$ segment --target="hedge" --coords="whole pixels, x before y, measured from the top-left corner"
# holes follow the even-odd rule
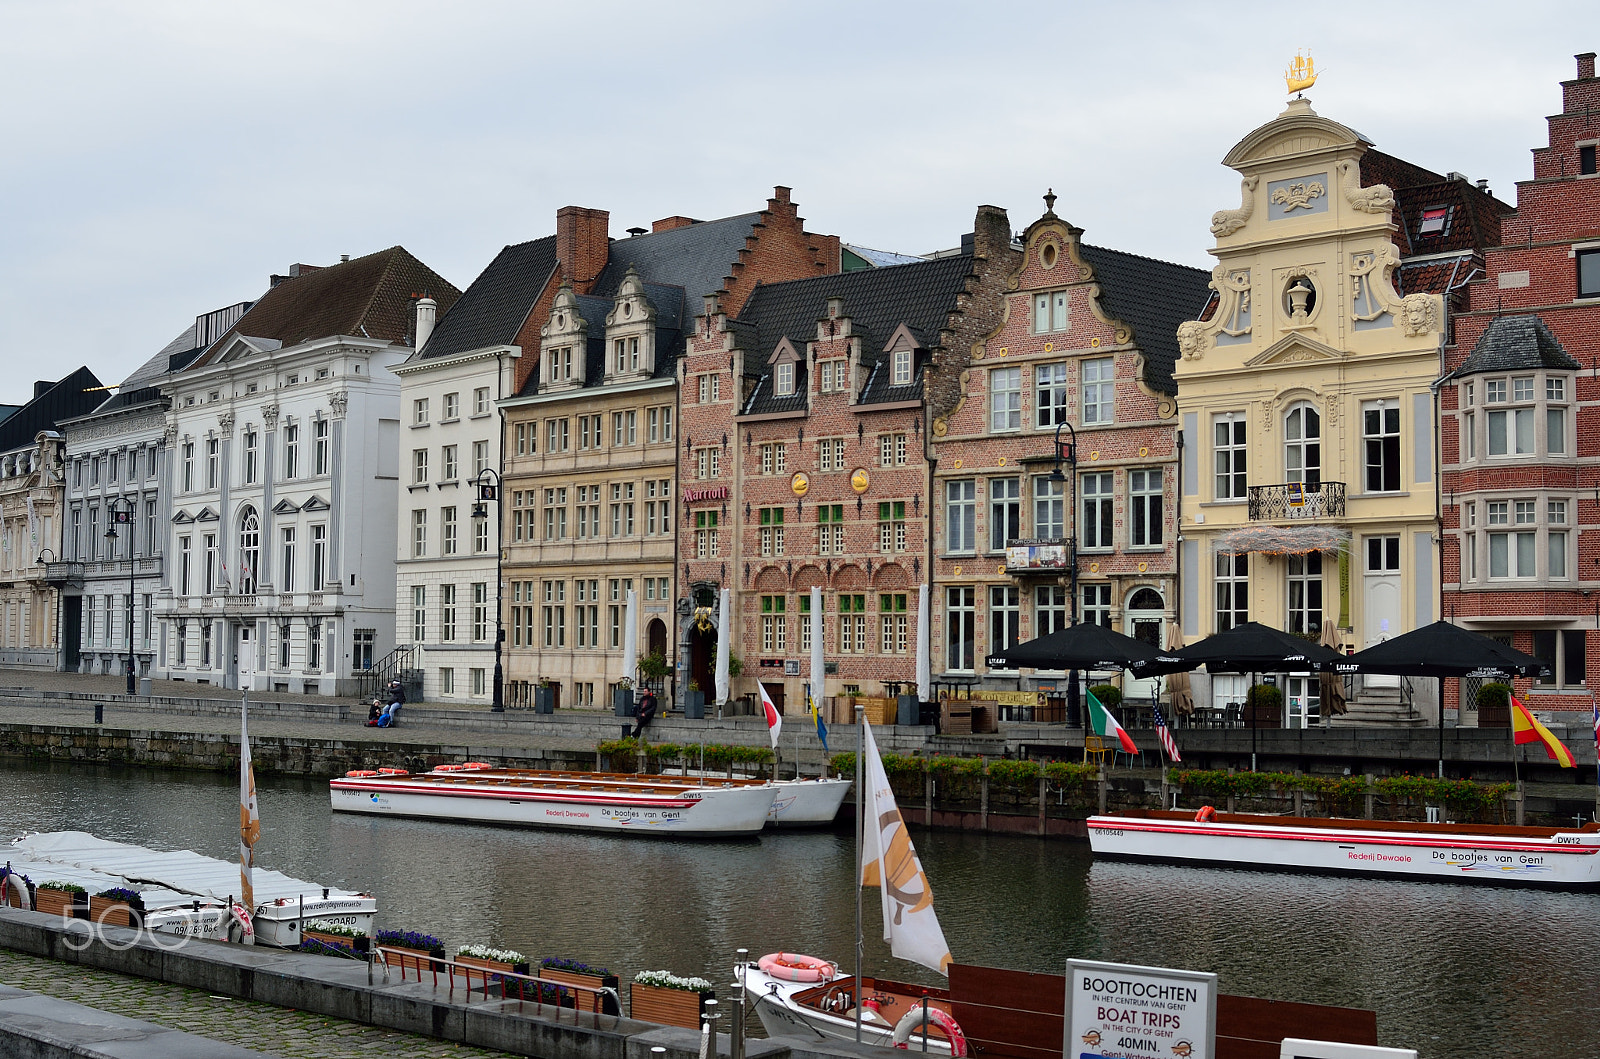
[[[976,778],[987,774],[992,785],[1022,788],[1036,786],[1042,773],[1047,781],[1057,785],[1084,785],[1098,774],[1097,766],[1086,763],[1003,759],[986,760],[978,757],[957,757],[945,755],[925,757],[883,753],[881,757],[885,772],[890,778],[906,775],[930,775],[947,782],[953,778]],[[829,757],[829,772],[835,775],[854,776],[855,753],[842,751]]]
[[[1330,777],[1284,773],[1234,772],[1215,770],[1174,770],[1168,775],[1172,782],[1186,789],[1215,797],[1257,797],[1272,789],[1312,793],[1338,806],[1352,807],[1370,791],[1364,777]],[[1460,812],[1496,808],[1514,788],[1512,783],[1481,784],[1466,780],[1444,780],[1407,775],[1376,778],[1370,788],[1371,793],[1387,798],[1409,798],[1440,802]]]

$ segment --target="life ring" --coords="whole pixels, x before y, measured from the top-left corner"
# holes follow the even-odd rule
[[[481,762],[467,762],[459,766],[460,770],[478,771],[483,770],[490,770],[496,768],[492,764]]]
[[[375,770],[352,770],[345,774],[346,778],[360,778],[375,777],[379,775],[379,772]]]
[[[250,913],[241,905],[235,903],[229,906],[227,921],[227,937],[230,942],[252,945],[256,944],[252,919]]]
[[[805,955],[780,952],[763,956],[758,962],[759,969],[770,977],[802,983],[818,983],[832,980],[838,973],[837,966],[831,962]]]
[[[1216,816],[1216,811],[1214,807],[1210,805],[1206,805],[1196,812],[1195,819],[1198,822],[1211,822],[1215,820]]]
[[[454,764],[438,765],[433,771],[438,772],[455,772],[462,771],[467,766]]]
[[[969,1051],[967,1039],[954,1018],[942,1009],[929,1005],[926,1012],[927,1022],[942,1031],[948,1040],[952,1057],[959,1059],[968,1055]],[[895,1049],[908,1049],[912,1033],[922,1026],[924,1015],[922,1004],[916,1004],[903,1015],[895,1027],[893,1038]]]
[[[389,768],[379,768],[377,771],[379,775],[392,776],[407,776],[410,774],[408,770],[399,768]]]
[[[20,877],[15,873],[8,870],[0,870],[0,907],[9,907],[11,903],[11,893],[16,892],[18,899],[18,906],[21,910],[28,911],[33,910],[29,892],[26,884],[19,881]]]

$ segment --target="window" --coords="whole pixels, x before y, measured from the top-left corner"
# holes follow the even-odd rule
[[[202,667],[210,667],[212,656],[212,634],[210,623],[202,621],[199,625],[200,655],[200,663]]]
[[[1466,459],[1476,459],[1478,454],[1477,449],[1476,424],[1476,413],[1468,412],[1463,416],[1462,439]]]
[[[92,506],[89,510],[88,557],[91,561],[98,559],[102,540],[99,533],[99,509]]]
[[[260,522],[254,508],[246,508],[242,521],[239,539],[239,591],[243,594],[252,596],[255,592],[260,550]],[[270,550],[270,538],[268,544]]]
[[[484,415],[490,412],[490,390],[487,386],[474,389],[474,415]]]
[[[668,479],[646,481],[646,488],[646,503],[646,533],[651,536],[672,533],[670,489],[672,482]]]
[[[662,406],[649,409],[647,417],[647,438],[650,443],[663,442],[669,442],[673,440],[673,410],[671,406]]]
[[[298,440],[299,426],[292,424],[287,424],[284,429],[285,448],[284,457],[284,479],[295,479],[298,475]]]
[[[180,666],[187,665],[187,621],[178,621],[176,627],[175,646],[176,664]],[[92,597],[85,597],[85,627],[92,643]]]
[[[912,381],[913,370],[913,351],[909,349],[901,349],[895,351],[893,355],[893,384],[898,386],[907,385]]]
[[[1567,523],[1567,500],[1548,500],[1547,505],[1547,554],[1547,576],[1551,579],[1563,579],[1567,578],[1568,562],[1568,531],[1557,527],[1564,527]]]
[[[219,482],[219,443],[217,439],[208,439],[206,443],[206,489],[217,489]]]
[[[785,549],[784,509],[780,507],[767,507],[759,510],[759,531],[760,553],[763,557],[776,557],[784,555]]]
[[[576,644],[577,648],[597,648],[601,646],[599,636],[599,579],[579,579],[574,582],[575,590],[575,610]]]
[[[179,538],[179,593],[184,596],[190,595],[191,585],[191,537],[186,535]]]
[[[469,669],[470,689],[471,695],[481,697],[487,694],[486,669],[482,667],[472,667]]]
[[[414,400],[413,405],[413,425],[426,425],[429,421],[429,400],[426,398],[419,398]]]
[[[414,643],[423,643],[426,638],[426,585],[414,585],[412,593],[412,605],[413,609],[412,622],[412,638]]]
[[[206,534],[203,539],[205,556],[205,570],[204,591],[207,596],[214,593],[219,583],[219,557],[217,547],[217,538],[215,534]]]
[[[639,341],[637,337],[614,340],[614,371],[621,372],[638,370],[640,365]]]
[[[512,537],[515,542],[534,538],[533,522],[533,511],[524,511],[524,503],[530,506],[533,504],[533,491],[514,490],[512,494]]]
[[[158,526],[157,521],[157,506],[155,500],[145,502],[145,554],[151,556],[156,555]],[[76,533],[76,524],[77,512],[74,510],[74,533]],[[73,553],[76,557],[76,546]]]
[[[762,595],[760,599],[762,650],[768,654],[781,654],[787,651],[787,625],[785,612],[787,597],[783,595]]]
[[[537,428],[537,423],[518,423],[516,427],[516,455],[526,455],[535,454],[538,433]]]
[[[836,555],[843,554],[845,550],[845,529],[843,524],[844,512],[843,505],[828,505],[824,504],[817,507],[819,524],[818,551],[820,555]]]
[[[798,627],[799,631],[798,640],[798,650],[803,654],[810,653],[812,641],[811,614],[811,601],[809,591],[802,591],[798,598],[799,610]]]
[[[975,666],[975,627],[976,615],[975,599],[976,589],[970,585],[947,588],[946,620],[947,646],[946,668],[953,671],[972,671]]]
[[[880,435],[880,466],[903,466],[907,465],[908,449],[907,435],[902,433]]]
[[[282,592],[291,592],[295,590],[296,527],[288,526],[280,528],[280,549],[281,565],[278,578]]]
[[[311,527],[312,539],[311,572],[311,591],[321,591],[325,589],[327,577],[327,524],[316,524]]]
[[[474,552],[480,554],[488,551],[489,535],[489,521],[487,517],[474,519]]]
[[[1400,414],[1398,406],[1390,406],[1383,400],[1363,406],[1363,428],[1365,455],[1365,491],[1370,492],[1393,492],[1400,490]]]
[[[624,581],[620,579],[610,579],[608,584],[610,605],[608,609],[609,647],[616,649],[621,647],[624,639],[623,628],[625,613]],[[630,580],[627,584],[632,585]]]
[[[243,480],[245,484],[253,484],[257,482],[258,444],[259,435],[253,430],[246,430],[243,434]]]
[[[1391,535],[1389,536],[1375,536],[1366,538],[1366,572],[1377,574],[1397,573],[1400,568],[1400,537]]]
[[[428,449],[414,449],[413,454],[413,485],[419,485],[426,484],[428,477]]]
[[[995,432],[1015,431],[1021,429],[1021,403],[1022,369],[1018,367],[989,370],[990,405],[990,431]]]
[[[457,555],[457,533],[458,527],[456,506],[441,508],[441,555]]]
[[[1597,160],[1595,144],[1578,145],[1579,167],[1579,175],[1593,175],[1597,173]]]
[[[634,506],[635,482],[611,484],[611,499],[610,510],[611,532],[612,537],[630,536],[634,535]]]
[[[1088,426],[1112,424],[1114,417],[1114,358],[1098,358],[1083,361],[1081,368],[1081,386],[1083,406],[1082,424]]]
[[[441,667],[439,671],[440,690],[442,694],[453,694],[455,690],[455,671],[454,667]]]
[[[1055,480],[1047,476],[1039,476],[1034,479],[1034,491],[1035,505],[1033,534],[1037,539],[1058,540],[1066,537],[1064,503],[1064,482]]]
[[[111,453],[109,457],[108,470],[108,481],[114,483],[119,480],[120,453]]]
[[[1111,585],[1103,582],[1080,585],[1082,605],[1082,620],[1087,623],[1096,624],[1109,629],[1111,622]]]
[[[869,649],[866,632],[866,595],[843,593],[837,596],[839,615],[838,649],[841,653],[850,654],[866,653]]]
[[[568,494],[567,487],[554,487],[544,489],[544,539],[548,541],[564,540],[567,536],[567,502]]]
[[[459,393],[451,392],[443,395],[442,410],[442,421],[452,421],[459,418]]]
[[[1527,455],[1535,452],[1534,430],[1535,410],[1531,407],[1491,409],[1486,414],[1487,438],[1487,452],[1488,456]],[[1508,379],[1492,379],[1485,382],[1486,404],[1504,404],[1512,402],[1532,402],[1534,394],[1533,376],[1509,379],[1510,393],[1508,402]]]
[[[1061,363],[1036,365],[1036,426],[1049,427],[1068,421],[1068,396],[1067,363]]]
[[[1577,283],[1577,296],[1581,298],[1600,297],[1600,248],[1576,251]]]
[[[839,359],[829,359],[818,362],[819,380],[818,390],[822,393],[829,393],[838,390],[843,391],[846,387],[846,361]]]
[[[1038,334],[1067,330],[1068,325],[1068,293],[1064,291],[1036,293],[1033,299],[1033,332]]]
[[[906,551],[908,542],[907,527],[905,519],[906,505],[904,501],[887,501],[878,503],[880,551],[884,553],[898,553]]]
[[[1076,532],[1081,548],[1085,550],[1108,550],[1114,546],[1113,534],[1114,514],[1113,491],[1114,475],[1109,472],[1084,474],[1080,480],[1081,520]]]
[[[559,383],[571,381],[573,377],[573,366],[572,347],[561,347],[550,350],[547,376],[549,383]]]
[[[709,403],[718,401],[720,397],[720,374],[712,373],[698,376],[699,403]]]
[[[441,447],[441,481],[448,482],[458,480],[458,446],[453,444]],[[426,450],[419,450],[425,454]],[[424,461],[424,474],[425,472],[425,459]]]
[[[1164,474],[1161,468],[1137,469],[1129,471],[1129,514],[1131,525],[1129,542],[1131,547],[1159,547],[1164,541]]]
[[[543,581],[543,647],[548,648],[564,648],[566,643],[566,611],[565,607],[566,581],[548,581]]]
[[[1042,636],[1067,628],[1070,622],[1070,614],[1068,590],[1066,586],[1045,584],[1035,586],[1034,594],[1035,598],[1034,629],[1035,636]],[[1086,589],[1090,586],[1081,586]]]
[[[637,411],[631,411],[613,413],[613,446],[634,445],[637,441]]]
[[[761,473],[766,475],[786,473],[786,445],[780,441],[776,443],[765,443],[760,446]]]
[[[182,487],[185,492],[193,491],[194,472],[194,442],[185,442],[182,446]],[[91,473],[95,470],[95,465],[91,460]]]
[[[713,447],[707,447],[696,450],[696,467],[697,477],[702,480],[720,478],[720,449]]]
[[[1545,663],[1546,668],[1537,679],[1539,686],[1578,687],[1586,686],[1586,631],[1581,629],[1541,629],[1533,631],[1533,656]]]
[[[720,558],[720,542],[717,528],[719,512],[713,510],[699,510],[694,513],[695,537],[695,555],[697,559]]]
[[[292,626],[284,624],[279,627],[278,634],[278,668],[286,669],[290,666],[292,643]]]
[[[1547,377],[1545,381],[1546,417],[1546,451],[1551,454],[1563,454],[1567,451],[1566,442],[1566,431],[1567,411],[1563,406],[1566,399],[1566,379],[1562,377]]]
[[[1248,564],[1248,553],[1235,554],[1219,553],[1216,557],[1216,609],[1215,613],[1216,631],[1226,631],[1249,621]]]
[[[1449,206],[1440,205],[1425,207],[1421,212],[1418,235],[1443,235],[1448,234],[1450,217],[1452,212]]]
[[[791,361],[776,364],[774,372],[774,396],[792,396],[794,392],[794,365]],[[831,376],[831,371],[827,374]]]
[[[841,471],[845,469],[845,441],[842,437],[833,439],[823,439],[818,442],[818,471]]]
[[[476,642],[484,642],[489,639],[488,626],[488,599],[486,582],[477,582],[472,584],[472,602],[473,606],[472,627],[472,639]],[[593,580],[590,585],[598,585]]]
[[[1287,481],[1291,483],[1301,483],[1310,488],[1320,487],[1320,413],[1309,403],[1301,402],[1292,406],[1285,420],[1286,457],[1285,462]]]
[[[603,441],[601,415],[581,415],[577,417],[578,450],[587,450],[593,448],[601,448]]]
[[[881,593],[877,599],[880,617],[880,654],[906,654],[909,650],[909,629],[908,598],[905,593]]]
[[[1020,640],[1020,588],[1014,584],[990,587],[989,612],[991,625],[989,647],[990,652],[1000,652],[1015,646]]]
[[[552,453],[565,452],[569,450],[569,434],[570,420],[564,418],[546,421],[546,454]]]
[[[314,422],[314,474],[320,476],[330,473],[329,420],[319,419]]]
[[[453,584],[442,584],[440,588],[441,596],[441,642],[447,643],[455,641],[457,633],[457,586]]]
[[[417,558],[424,557],[426,553],[426,530],[427,522],[425,509],[415,509],[412,513],[412,557]]]
[[[1312,552],[1302,555],[1290,555],[1287,560],[1288,594],[1288,631],[1295,634],[1317,636],[1322,626],[1323,584],[1322,576],[1323,558],[1321,552]]]
[[[599,502],[601,498],[601,487],[579,485],[576,490],[575,526],[577,539],[599,538],[602,532]]]
[[[946,523],[947,538],[946,551],[952,553],[965,553],[976,549],[975,535],[975,480],[959,480],[947,482]]]

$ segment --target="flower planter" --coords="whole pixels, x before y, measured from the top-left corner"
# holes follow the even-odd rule
[[[630,986],[630,1018],[699,1031],[705,1000],[714,997],[714,993],[700,993],[687,990],[666,988],[635,982]]]
[[[688,690],[684,705],[684,716],[688,719],[704,719],[705,713],[705,692],[698,690]]]
[[[89,896],[85,893],[40,888],[36,892],[36,910],[69,918],[89,919]]]
[[[534,712],[540,714],[552,714],[555,706],[555,691],[554,687],[536,686],[534,690]]]
[[[632,689],[622,688],[613,688],[613,697],[614,715],[618,717],[634,717],[634,694]]]
[[[595,990],[607,988],[617,990],[620,979],[615,975],[600,976],[542,967],[537,974],[541,980],[555,983],[580,986]],[[583,1010],[590,1010],[592,1006],[591,994],[567,993],[562,999],[562,1006],[575,1006]],[[606,995],[602,997],[602,1013],[612,1015],[621,1015],[618,1001],[614,996]]]
[[[310,927],[302,928],[301,935],[302,941],[310,940],[319,942],[325,945],[337,946],[357,952],[365,952],[369,950],[370,944],[370,939],[366,937],[357,938],[342,934],[321,931]]]
[[[403,972],[416,971],[420,977],[423,973],[438,969],[442,969],[446,966],[440,961],[446,955],[442,948],[427,950],[389,944],[381,946],[387,950],[385,957],[391,965],[397,967]]]
[[[131,927],[142,925],[144,908],[127,902],[106,897],[92,896],[89,899],[89,918],[96,923],[109,926]]]

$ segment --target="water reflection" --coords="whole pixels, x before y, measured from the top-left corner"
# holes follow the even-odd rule
[[[1084,845],[956,831],[917,835],[947,938],[960,961],[1059,973],[1070,956],[1216,970],[1225,992],[1377,1009],[1382,1042],[1417,1047],[1428,1057],[1498,1054],[1591,1059],[1600,1048],[1588,1001],[1600,955],[1600,896],[1471,889],[1457,886],[1093,862]],[[258,863],[307,879],[376,893],[381,924],[437,933],[450,945],[481,942],[606,965],[624,975],[658,967],[724,982],[734,949],[804,951],[849,962],[854,926],[852,838],[844,833],[785,834],[755,841],[697,844],[333,815],[322,782],[264,776],[259,783],[264,835]],[[109,838],[233,858],[237,848],[236,785],[224,776],[8,762],[0,765],[0,834],[78,828]],[[888,956],[873,891],[865,902],[867,970],[932,983],[938,977]]]

